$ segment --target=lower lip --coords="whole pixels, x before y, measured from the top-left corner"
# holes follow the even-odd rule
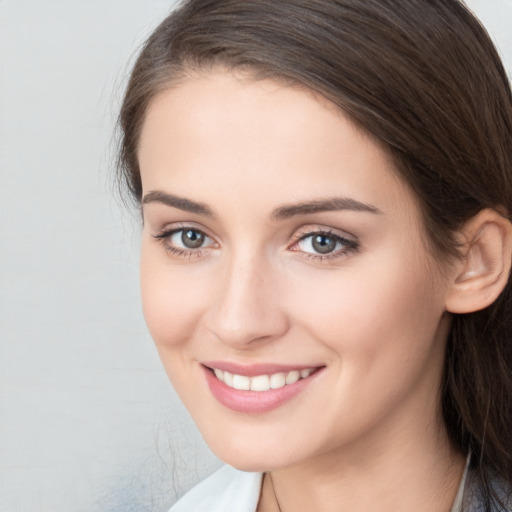
[[[293,384],[286,385],[278,389],[271,389],[267,391],[252,391],[238,390],[230,387],[216,377],[211,370],[203,366],[204,371],[209,388],[214,396],[221,404],[230,409],[238,412],[249,413],[263,413],[275,409],[287,402],[300,393],[321,373],[323,369],[319,369],[308,377],[299,380]]]

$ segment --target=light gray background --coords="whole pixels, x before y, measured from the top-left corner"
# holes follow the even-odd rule
[[[174,2],[161,0],[0,0],[0,287],[0,512],[124,512],[165,511],[174,498],[220,464],[208,451],[168,383],[144,325],[139,305],[137,255],[139,220],[116,202],[110,176],[113,165],[113,125],[127,72],[137,47],[170,9]],[[468,2],[488,28],[500,48],[508,69],[512,70],[512,0],[472,0]]]

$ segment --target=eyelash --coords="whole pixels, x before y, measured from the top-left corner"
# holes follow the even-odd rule
[[[291,248],[298,246],[299,243],[315,236],[322,236],[333,240],[336,245],[340,244],[344,247],[327,254],[313,253],[302,251],[296,249],[294,250],[300,254],[300,256],[308,260],[313,260],[321,262],[328,262],[346,256],[359,250],[359,246],[358,242],[346,238],[327,229],[317,229],[319,230],[309,231],[301,233],[297,236],[296,241],[292,244]]]
[[[164,246],[165,250],[173,255],[186,259],[199,258],[204,255],[205,250],[211,249],[208,247],[202,247],[195,249],[184,249],[170,244],[170,240],[173,235],[189,230],[204,236],[206,238],[211,238],[203,231],[192,226],[181,226],[165,230],[152,236]]]
[[[300,256],[308,260],[313,260],[321,262],[327,262],[347,255],[359,251],[359,246],[358,242],[343,237],[329,230],[323,230],[320,229],[301,233],[296,238],[289,250],[300,253]],[[187,230],[193,231],[207,238],[212,239],[204,231],[190,226],[183,226],[166,230],[152,236],[164,246],[165,250],[174,255],[183,258],[199,258],[203,256],[205,251],[210,250],[212,247],[202,247],[195,249],[184,249],[170,244],[169,241],[173,235],[180,233]],[[319,235],[333,240],[336,244],[344,245],[343,249],[339,249],[327,254],[312,253],[294,249],[299,243],[308,239]]]

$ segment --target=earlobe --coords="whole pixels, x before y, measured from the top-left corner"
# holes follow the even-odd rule
[[[512,223],[505,217],[493,209],[485,209],[465,223],[459,234],[462,246],[462,256],[454,266],[454,278],[447,296],[446,307],[447,311],[460,314],[474,312],[485,308],[494,302],[506,286],[510,272],[512,256]]]

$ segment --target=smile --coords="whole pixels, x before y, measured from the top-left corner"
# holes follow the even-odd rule
[[[247,367],[226,363],[203,363],[202,366],[208,386],[214,398],[224,406],[235,411],[245,413],[263,413],[278,408],[302,392],[325,371],[325,366],[307,367],[290,367],[274,365],[258,365]]]
[[[243,375],[235,374],[215,368],[213,370],[215,375],[218,379],[229,387],[239,390],[263,392],[272,389],[280,389],[287,385],[293,384],[302,379],[309,377],[315,370],[315,368],[307,368],[300,371],[294,370],[287,373],[280,372],[267,375],[259,375],[251,377]]]

